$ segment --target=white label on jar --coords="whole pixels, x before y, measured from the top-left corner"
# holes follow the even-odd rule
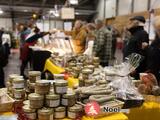
[[[64,99],[63,97],[62,101],[62,105],[63,105],[67,106],[68,104],[68,99]]]
[[[50,100],[49,103],[49,107],[55,107],[59,106],[60,101],[58,100]]]
[[[28,113],[26,114],[29,119],[35,120],[37,116],[36,113]]]
[[[21,99],[22,97],[21,93],[14,93],[14,97],[17,99]]]
[[[13,88],[18,88],[16,89],[20,88],[24,88],[24,83],[13,83]]]
[[[65,112],[55,112],[55,117],[56,119],[60,119],[65,117]]]
[[[72,112],[69,112],[68,110],[68,117],[72,119],[75,119],[76,117],[76,113]]]
[[[56,92],[59,93],[66,93],[67,91],[67,87],[56,87]]]
[[[53,120],[53,114],[51,114],[49,120]]]

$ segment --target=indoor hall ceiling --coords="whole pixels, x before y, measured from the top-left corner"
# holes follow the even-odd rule
[[[33,13],[37,13],[42,15],[46,15],[48,14],[50,10],[55,8],[55,5],[57,5],[58,10],[66,4],[66,0],[0,0],[0,7],[4,12],[4,14],[0,15],[0,17],[10,17],[19,19],[23,18],[27,18],[31,17]],[[93,15],[96,14],[96,8],[98,1],[99,0],[78,0],[79,2],[79,4],[77,5],[73,5],[70,7],[74,7],[77,14],[75,15],[79,18],[80,17],[88,19],[92,18]]]

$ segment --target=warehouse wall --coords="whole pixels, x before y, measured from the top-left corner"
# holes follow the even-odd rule
[[[12,20],[9,18],[0,18],[0,28],[2,28],[2,27],[6,29],[7,30],[12,30]]]
[[[160,0],[103,0],[99,0],[98,7],[97,5],[97,10],[98,14],[95,16],[101,19],[115,17],[116,15],[120,16],[124,15],[128,15],[132,13],[142,12],[146,11],[150,8],[156,9],[154,8],[160,8]],[[150,3],[148,2],[150,1]],[[104,7],[105,5],[105,9]]]

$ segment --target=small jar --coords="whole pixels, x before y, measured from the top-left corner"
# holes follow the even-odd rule
[[[34,93],[30,93],[32,94],[29,94],[28,98],[30,101],[30,107],[34,109],[38,109],[43,107],[44,100],[44,96],[42,95],[41,95]]]
[[[68,108],[68,113],[67,111],[68,117],[68,118],[72,119],[76,119],[82,112],[82,110],[83,110],[81,105],[74,104],[76,105],[73,106]]]
[[[85,80],[85,86],[93,86],[91,85],[95,84],[96,80],[92,79],[93,80]]]
[[[68,82],[65,80],[59,80],[55,81],[55,93],[58,94],[65,94],[67,92]]]
[[[39,71],[29,71],[29,80],[31,83],[35,83],[36,81],[41,79],[41,72]]]
[[[23,78],[17,78],[13,79],[13,83],[12,81],[13,85],[13,88],[17,89],[21,89],[24,88],[24,84],[25,82]]]
[[[74,93],[70,93],[68,94],[64,94],[62,97],[62,105],[70,107],[74,105],[75,105],[76,101],[75,94]]]
[[[60,104],[60,95],[52,94],[48,94],[50,95],[46,95],[46,106],[49,107],[58,107]]]
[[[15,99],[25,99],[25,90],[23,89],[13,89],[13,95]]]
[[[24,105],[22,108],[26,116],[29,120],[36,120],[37,118],[36,109],[32,109],[28,106],[30,105]]]
[[[48,108],[41,108],[43,109],[39,109],[38,112],[38,120],[53,120],[54,119],[53,114],[53,110]]]
[[[48,94],[50,90],[50,82],[49,82],[45,80],[38,80],[37,82],[36,80],[35,89],[35,93],[43,95]]]
[[[64,107],[57,107],[59,108],[55,108],[54,114],[54,118],[57,119],[64,119],[66,116],[66,108]]]

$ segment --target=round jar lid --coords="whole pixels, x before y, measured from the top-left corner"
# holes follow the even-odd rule
[[[30,95],[29,93],[28,99],[31,100],[43,100],[45,98],[43,97],[45,96],[41,95],[35,93],[31,93]]]
[[[54,94],[48,94],[47,96],[46,94],[46,99],[60,99],[60,95]]]
[[[10,74],[9,77],[10,79],[14,79],[16,77],[20,75],[17,74]]]
[[[69,94],[65,94],[64,93],[63,98],[66,98],[75,97],[75,93],[70,93]]]
[[[81,105],[76,104],[73,106],[68,108],[69,111],[74,112],[78,112],[83,110],[81,109],[83,109]]]
[[[24,79],[22,78],[17,78],[17,77],[13,79],[13,83],[19,83],[23,82],[24,84]]]
[[[36,112],[36,109],[32,109],[28,106],[30,105],[24,105],[22,108],[24,112],[30,113],[35,112]]]
[[[41,86],[46,86],[51,85],[49,84],[51,83],[46,80],[37,80],[36,83],[36,85]]]
[[[89,69],[83,69],[82,72],[84,74],[91,74],[93,71]]]
[[[61,112],[65,111],[66,108],[64,107],[59,107],[55,108],[56,113],[57,112]]]
[[[39,71],[29,71],[28,75],[29,73],[29,76],[34,76],[32,77],[36,76],[40,76],[41,74],[41,72]]]
[[[29,100],[26,100],[22,103],[25,105],[29,105],[30,104]]]
[[[68,81],[64,80],[56,80],[55,83],[55,85],[62,86],[67,86],[68,85]]]
[[[53,113],[53,109],[47,108],[43,108],[38,110],[38,114],[45,115],[49,115]]]

